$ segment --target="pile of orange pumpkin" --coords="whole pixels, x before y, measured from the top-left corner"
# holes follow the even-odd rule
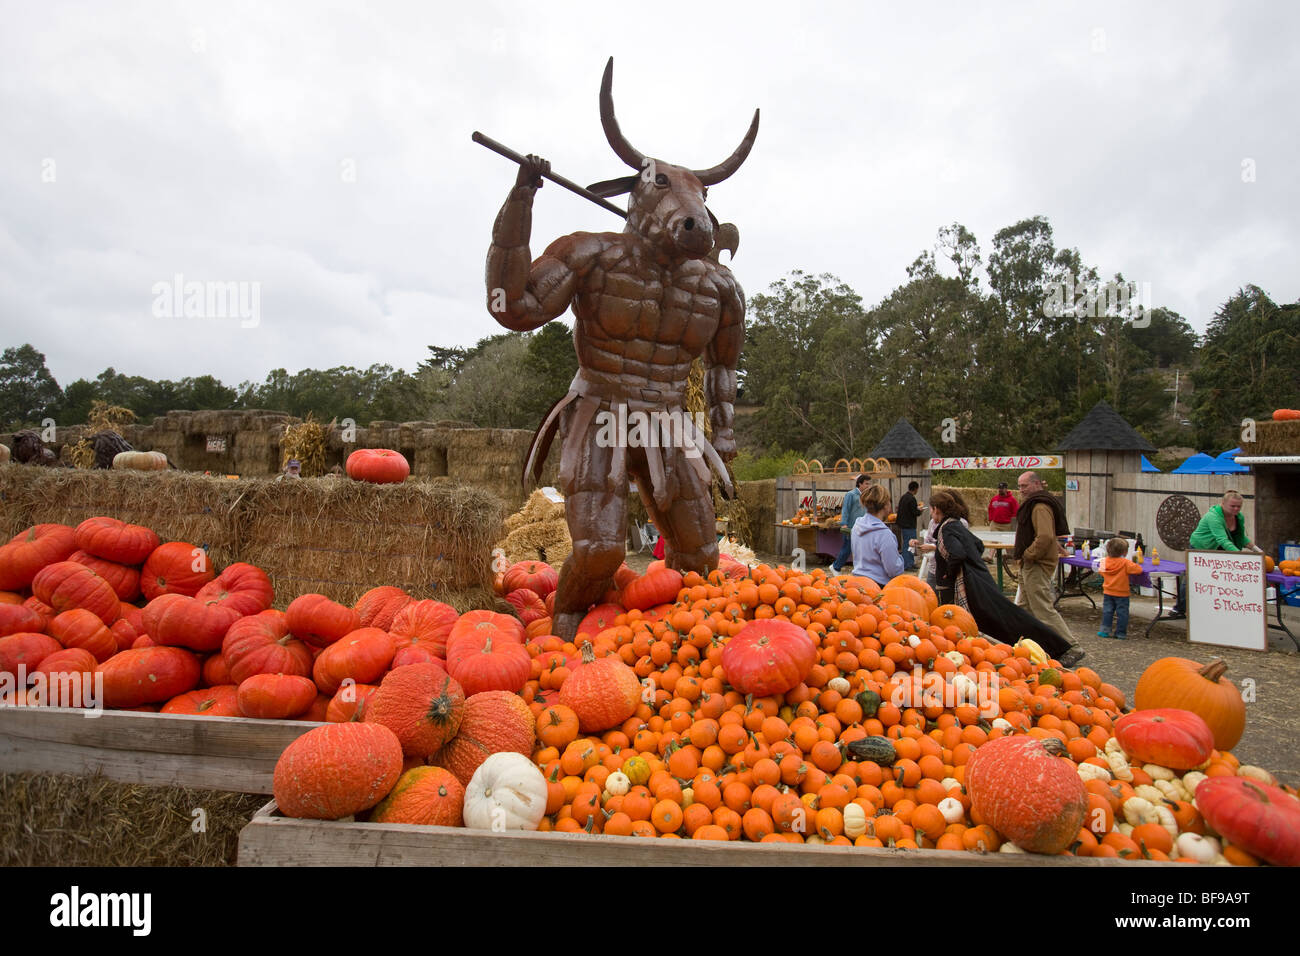
[[[368,812],[378,821],[462,825],[488,818],[481,792],[523,788],[514,826],[587,834],[991,852],[1022,851],[1131,859],[1300,864],[1300,800],[1260,768],[1242,766],[1230,751],[1245,730],[1245,704],[1221,666],[1171,658],[1155,662],[1138,683],[1131,713],[1122,692],[1089,668],[1065,671],[1029,641],[1013,647],[981,638],[972,617],[908,574],[879,587],[868,579],[741,564],[727,557],[706,577],[653,563],[643,575],[622,566],[603,602],[585,616],[572,643],[551,634],[557,573],[542,562],[522,562],[503,571],[499,585],[516,615],[455,609],[387,585],[373,588],[351,608],[318,594],[301,595],[280,612],[264,571],[240,562],[216,573],[200,549],[109,518],[93,518],[76,528],[39,524],[0,548],[0,660],[0,683],[18,675],[102,677],[105,706],[177,713],[329,721],[286,751],[275,789],[282,808],[328,820]],[[50,704],[28,689],[0,686],[0,705]]]

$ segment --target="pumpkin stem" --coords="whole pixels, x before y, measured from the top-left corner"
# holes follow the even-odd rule
[[[581,648],[582,662],[585,664],[593,663],[595,660],[593,645],[588,641],[584,640]]]
[[[1203,667],[1199,672],[1201,676],[1217,684],[1219,680],[1227,670],[1227,666],[1223,659],[1215,659]]]
[[[1066,747],[1061,741],[1054,737],[1047,737],[1042,740],[1042,746],[1051,755],[1057,757],[1065,756],[1067,752]]]

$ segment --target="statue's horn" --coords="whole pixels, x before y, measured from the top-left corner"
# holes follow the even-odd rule
[[[759,124],[759,110],[756,108],[750,127],[741,143],[729,158],[722,163],[706,170],[694,170],[694,174],[704,186],[708,186],[723,181],[732,175],[746,159],[756,138]]]
[[[612,80],[613,60],[612,55],[608,60],[603,76],[600,93],[600,113],[603,128],[608,141],[615,153],[628,165],[639,170],[643,168],[645,156],[633,147],[622,134],[615,116],[612,98]]]

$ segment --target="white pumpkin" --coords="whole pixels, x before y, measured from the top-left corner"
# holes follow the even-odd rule
[[[8,463],[11,458],[10,448],[6,445],[0,443],[0,464]]]
[[[850,839],[855,839],[865,833],[867,828],[867,819],[865,811],[861,804],[855,802],[845,805],[842,812],[843,818],[843,834]]]
[[[547,799],[547,785],[543,774],[527,756],[511,752],[501,752],[489,756],[474,773],[465,791],[463,814],[464,825],[468,828],[502,832],[510,830],[536,830],[545,814]]]
[[[964,805],[958,800],[952,797],[946,797],[938,803],[937,808],[940,812],[947,823],[952,824],[964,821],[966,815]]]
[[[850,694],[851,688],[850,682],[842,676],[837,676],[827,682],[827,687],[839,693],[842,697],[846,697]]]

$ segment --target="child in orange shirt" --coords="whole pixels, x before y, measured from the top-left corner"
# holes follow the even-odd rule
[[[1126,639],[1130,605],[1130,575],[1142,573],[1143,567],[1126,558],[1129,543],[1123,537],[1114,537],[1106,543],[1106,556],[1100,561],[1100,571],[1103,577],[1103,621],[1097,636],[1105,638],[1110,637],[1113,621],[1115,638],[1122,640]]]

